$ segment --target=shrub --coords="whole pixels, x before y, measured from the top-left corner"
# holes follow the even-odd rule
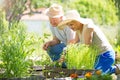
[[[28,76],[29,72],[28,71],[30,67],[29,63],[26,59],[27,56],[31,54],[34,50],[34,48],[32,47],[28,47],[31,45],[29,40],[27,38],[26,30],[24,25],[20,23],[11,23],[11,29],[8,29],[9,24],[8,26],[7,22],[8,23],[5,19],[5,15],[2,11],[0,14],[2,18],[0,18],[1,19],[0,22],[0,28],[3,30],[0,30],[0,33],[2,33],[0,36],[0,60],[1,60],[3,64],[0,65],[0,68],[4,69],[4,73],[0,76],[2,78],[6,78],[21,77]]]

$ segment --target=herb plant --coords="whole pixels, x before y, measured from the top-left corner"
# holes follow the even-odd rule
[[[65,60],[66,58],[67,67],[70,69],[93,69],[94,64],[96,56],[97,56],[97,50],[95,48],[86,46],[87,45],[81,44],[72,44],[67,47],[66,57]]]
[[[0,78],[7,78],[22,77],[28,76],[29,72],[28,71],[30,67],[29,64],[28,60],[26,59],[34,50],[34,48],[29,46],[31,45],[31,42],[27,39],[27,35],[25,27],[22,23],[17,23],[15,22],[11,23],[11,29],[8,29],[9,24],[8,23],[5,19],[5,15],[1,13],[0,14],[3,16],[0,19],[0,29],[3,29],[1,30],[0,31],[0,33],[2,33],[0,36],[0,59],[2,63],[0,67],[0,68],[5,70],[4,71],[1,75],[0,73]]]

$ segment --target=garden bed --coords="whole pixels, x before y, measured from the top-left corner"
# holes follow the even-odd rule
[[[0,80],[45,80],[46,79],[44,75],[43,74],[42,70],[45,69],[41,66],[35,66],[31,67],[32,70],[28,72],[30,72],[30,76],[26,77],[16,78],[0,78]],[[0,72],[1,76],[5,71],[4,69],[1,69]]]
[[[41,75],[32,75],[32,76],[21,78],[9,78],[11,79],[5,78],[0,78],[0,80],[45,80],[45,77]]]
[[[71,69],[56,67],[49,66],[43,67],[39,66],[36,66],[32,67],[32,69],[31,76],[22,78],[8,78],[10,79],[6,78],[0,78],[0,80],[73,80],[73,78],[78,78],[82,80],[93,80],[91,79],[98,80],[114,80],[112,79],[111,79],[110,75],[104,75],[106,76],[101,75],[98,71],[97,73],[97,70],[87,69]],[[97,79],[94,79],[95,78]]]
[[[44,76],[47,78],[52,78],[52,80],[72,80],[76,79],[77,80],[77,79],[82,80],[113,80],[111,75],[107,74],[103,75],[100,74],[102,74],[100,70],[88,69],[69,69],[57,67],[54,67],[46,66],[44,70],[43,71]]]
[[[55,67],[46,66],[44,70],[43,71],[44,76],[47,78],[57,78],[66,77],[70,77],[72,73],[73,74],[77,74],[79,76],[83,76],[88,72],[95,73],[96,70],[88,69],[69,69],[65,68]]]

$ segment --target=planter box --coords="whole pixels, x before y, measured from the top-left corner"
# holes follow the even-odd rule
[[[33,75],[33,76],[22,78],[9,78],[11,79],[5,78],[0,78],[0,80],[45,80],[45,77],[44,77],[40,75]]]
[[[34,66],[30,68],[33,70],[29,72],[32,74],[32,75],[28,77],[20,78],[0,78],[0,80],[43,80],[47,79],[43,76],[42,69],[43,71],[43,67],[39,66]],[[0,74],[3,74],[4,73],[4,69],[1,69],[0,72]]]
[[[75,73],[79,75],[78,76],[86,75],[84,74],[87,72],[92,72],[94,75],[94,72],[97,70],[87,69],[83,70],[85,69],[68,69],[64,68],[54,67],[46,66],[44,70],[43,71],[45,77],[48,78],[56,78],[65,77],[69,77],[70,75]]]
[[[34,70],[30,73],[33,74],[29,77],[21,78],[13,78],[9,79],[5,78],[0,78],[0,80],[44,80],[48,79],[52,80],[50,79],[55,80],[68,80],[65,78],[69,78],[70,80],[70,75],[75,73],[79,75],[77,76],[84,76],[86,72],[92,72],[94,75],[94,72],[97,70],[87,69],[83,70],[85,69],[70,69],[57,67],[45,66],[47,67],[35,66],[31,68]]]
[[[84,76],[87,72],[91,72],[93,75],[94,76],[96,77],[98,75],[94,75],[96,74],[96,70],[88,69],[69,69],[57,67],[45,66],[47,67],[41,68],[40,66],[36,66],[35,68],[34,66],[32,73],[30,74],[33,74],[29,77],[21,78],[9,78],[11,79],[5,78],[0,78],[0,80],[73,80],[73,77],[72,79],[71,74],[74,75],[72,74],[77,74],[77,78],[80,79],[78,78],[82,79],[81,78],[85,79],[85,76]],[[103,75],[103,79],[101,75],[101,77],[101,80],[103,80],[104,76]],[[104,80],[111,80],[111,78],[107,79]],[[108,75],[107,78],[109,77]],[[100,78],[99,76],[98,78]]]

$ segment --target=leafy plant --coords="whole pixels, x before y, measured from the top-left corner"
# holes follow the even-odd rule
[[[39,48],[43,45],[42,44],[46,38],[50,35],[46,34],[45,33],[43,37],[39,37],[26,32],[26,29],[24,24],[20,22],[15,21],[11,21],[10,25],[9,23],[6,19],[6,18],[5,14],[3,10],[0,10],[0,17],[1,15],[0,20],[0,68],[5,70],[4,71],[1,75],[0,73],[0,78],[9,78],[20,77],[24,77],[29,76],[29,73],[30,67],[34,65],[34,61],[29,59],[34,52],[32,51],[39,51],[35,53],[37,53],[41,54],[43,51]],[[45,60],[40,62],[42,64],[44,63],[45,65],[46,61],[45,63],[46,58],[45,54],[43,53],[44,55],[43,55],[41,60]],[[40,57],[42,56],[38,56],[36,55],[34,56]],[[15,20],[14,18],[13,20]],[[46,62],[48,63],[50,62]]]
[[[43,43],[47,40],[48,40],[48,39],[50,35],[45,33],[44,32],[43,36],[39,36],[38,34],[30,33],[29,32],[28,38],[30,41],[32,45],[30,46],[35,48],[35,51],[27,58],[33,63],[32,66],[37,66],[42,65],[43,66],[49,64],[50,64],[50,59],[47,53],[46,54],[46,50],[45,52],[42,47],[43,47]]]
[[[115,4],[118,9],[117,15],[119,16],[119,21],[120,19],[120,0],[115,0],[115,3]],[[114,1],[114,0],[113,0],[113,1]]]
[[[116,40],[117,38],[116,42],[116,46],[119,46],[120,44],[120,35],[119,37],[120,33],[120,27],[117,28],[117,33]]]
[[[5,14],[3,13],[1,13],[2,17],[0,23],[1,24],[0,27],[2,30],[1,29],[0,33],[3,33],[0,36],[0,58],[3,64],[0,67],[0,68],[4,69],[4,73],[0,76],[2,78],[7,78],[20,77],[27,76],[29,72],[28,73],[29,67],[30,69],[29,63],[26,59],[28,55],[30,55],[34,50],[34,48],[29,46],[31,45],[29,40],[27,39],[27,35],[25,27],[22,23],[11,23],[12,25],[10,26],[12,26],[10,30],[9,31],[8,26],[10,25],[6,24],[7,22],[5,19]]]
[[[79,14],[83,17],[92,18],[96,23],[100,24],[115,25],[118,21],[118,16],[116,15],[117,11],[117,8],[115,6],[114,1],[110,0],[97,0],[93,2],[92,0],[74,0],[74,2],[72,2],[70,7],[74,9],[76,9],[81,13]]]
[[[87,45],[82,44],[78,45],[79,44],[74,45],[76,44],[72,45],[72,44],[68,46],[66,54],[66,58],[64,59],[66,59],[67,67],[70,69],[75,69],[73,68],[78,69],[93,69],[94,64],[96,56],[97,56],[97,50],[94,49],[94,48],[86,46]]]

